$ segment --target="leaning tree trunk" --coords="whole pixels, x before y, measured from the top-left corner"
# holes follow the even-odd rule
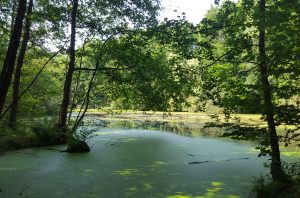
[[[17,14],[15,21],[14,28],[11,35],[9,44],[8,48],[4,62],[0,77],[0,113],[1,115],[6,100],[7,94],[11,81],[14,69],[15,62],[18,49],[20,43],[20,39],[23,25],[23,21],[25,16],[26,9],[26,5],[27,1],[25,0],[20,0],[19,2]]]
[[[23,39],[22,44],[17,61],[16,69],[14,77],[13,92],[12,104],[10,112],[9,121],[9,127],[11,128],[15,128],[17,127],[16,122],[17,113],[18,109],[18,102],[20,81],[21,71],[23,64],[24,59],[27,46],[30,37],[31,17],[33,5],[33,0],[30,0],[29,3],[27,13]]]
[[[264,112],[266,116],[268,126],[268,130],[269,140],[271,148],[271,171],[272,177],[274,181],[281,181],[284,177],[283,168],[282,170],[280,155],[279,145],[276,130],[274,118],[274,107],[272,101],[272,96],[271,89],[268,78],[268,70],[266,58],[265,39],[265,18],[266,0],[260,0],[259,4],[261,16],[259,28],[259,64],[261,80],[262,89],[263,93],[264,107]]]
[[[70,47],[69,52],[70,50],[70,60],[69,64],[64,85],[64,90],[62,103],[60,108],[60,112],[57,125],[58,125],[58,128],[62,130],[66,130],[67,115],[69,103],[70,101],[70,93],[72,81],[75,65],[75,51],[76,31],[76,18],[78,7],[78,0],[73,0],[73,5],[71,19],[71,36]]]

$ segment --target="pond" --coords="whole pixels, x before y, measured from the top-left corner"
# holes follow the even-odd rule
[[[91,149],[91,153],[73,154],[62,152],[67,146],[59,146],[48,148],[37,148],[8,153],[0,158],[0,197],[106,197],[156,197],[179,198],[200,197],[204,198],[219,197],[226,198],[249,197],[253,179],[269,172],[263,165],[268,159],[257,157],[257,152],[252,149],[256,146],[252,143],[236,142],[226,139],[203,137],[188,137],[169,132],[155,130],[93,127],[93,137],[88,140]]]

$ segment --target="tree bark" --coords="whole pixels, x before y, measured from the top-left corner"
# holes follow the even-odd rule
[[[70,60],[69,64],[64,85],[64,90],[62,103],[60,108],[60,112],[57,125],[58,125],[58,128],[62,130],[66,130],[67,114],[68,108],[70,101],[70,93],[72,81],[75,65],[75,52],[76,32],[76,18],[78,7],[78,0],[73,0],[73,5],[71,17],[71,33],[70,50],[69,48],[70,54]]]
[[[4,62],[0,77],[0,113],[1,115],[6,100],[7,94],[11,81],[11,79],[13,74],[18,48],[20,43],[20,39],[23,25],[23,21],[25,16],[26,9],[26,5],[27,1],[25,0],[20,0],[19,2],[17,14],[15,21],[14,28],[10,38],[10,40],[8,48]]]
[[[9,121],[9,127],[11,128],[15,128],[17,127],[16,122],[17,113],[18,109],[18,105],[19,99],[18,100],[19,94],[20,78],[21,74],[21,70],[23,65],[25,54],[30,36],[31,20],[32,11],[33,5],[33,0],[30,0],[29,3],[27,13],[25,26],[23,39],[22,44],[17,61],[16,69],[14,77],[13,92],[12,104],[10,112]]]
[[[271,149],[271,171],[272,177],[274,181],[281,181],[284,175],[283,170],[281,165],[280,152],[277,133],[276,130],[274,118],[274,107],[272,101],[272,94],[270,84],[268,78],[268,68],[266,59],[265,38],[266,33],[265,32],[265,18],[266,0],[260,0],[259,5],[260,12],[261,14],[261,18],[259,22],[259,60],[260,75],[263,94],[264,106],[264,112],[266,116],[268,128],[268,132],[270,145]]]

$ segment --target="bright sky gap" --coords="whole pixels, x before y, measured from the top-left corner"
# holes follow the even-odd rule
[[[178,19],[177,16],[184,12],[187,20],[195,24],[199,23],[203,18],[207,12],[214,4],[214,0],[161,0],[161,5],[165,8],[162,12],[159,19],[163,20],[164,18],[173,19]],[[178,10],[175,13],[174,10]]]

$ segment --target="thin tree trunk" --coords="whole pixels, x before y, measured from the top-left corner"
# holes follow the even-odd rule
[[[23,64],[24,59],[27,46],[30,36],[31,21],[31,17],[33,5],[33,0],[30,0],[29,3],[27,13],[23,39],[17,62],[16,69],[14,77],[13,92],[12,105],[9,118],[9,127],[11,128],[15,128],[17,127],[16,122],[17,113],[18,109],[18,102],[20,81],[21,71]]]
[[[89,106],[90,100],[90,94],[92,90],[94,80],[98,71],[100,65],[99,60],[100,59],[96,59],[96,64],[95,69],[93,73],[92,77],[89,83],[87,92],[82,104],[81,108],[74,125],[72,129],[72,131],[75,131],[83,119],[84,118]],[[80,112],[82,111],[84,104],[85,104],[84,110],[82,114],[80,116]]]
[[[69,104],[70,102],[70,93],[72,81],[73,74],[75,66],[75,52],[76,32],[76,18],[78,7],[78,0],[73,0],[73,5],[71,17],[71,35],[70,50],[69,48],[70,54],[70,60],[69,64],[64,85],[64,89],[63,98],[60,110],[60,112],[58,120],[58,128],[62,130],[66,130],[67,113]]]
[[[6,56],[1,73],[0,78],[0,113],[1,115],[6,100],[7,94],[11,82],[12,74],[13,76],[14,67],[18,49],[20,43],[20,39],[23,25],[23,21],[25,16],[26,9],[26,5],[27,1],[25,0],[20,0],[19,2],[17,14],[13,31],[11,35],[9,45]]]
[[[72,98],[71,107],[68,118],[68,122],[70,121],[72,113],[73,113],[75,102],[78,90],[80,78],[81,76],[81,71],[79,70],[76,80],[76,85],[74,91],[73,97]],[[82,68],[83,58],[84,55],[82,54],[80,58],[80,61],[79,68]],[[87,41],[87,37],[84,41],[82,49],[83,54],[85,51],[85,46]]]
[[[76,130],[80,123],[83,119],[86,113],[89,106],[90,99],[89,99],[93,84],[95,78],[98,71],[100,71],[100,61],[99,63],[101,53],[104,49],[107,42],[113,38],[114,38],[114,35],[111,35],[110,37],[106,39],[102,46],[100,51],[97,57],[96,58],[96,63],[94,71],[93,69],[93,74],[88,86],[88,89],[83,101],[81,107],[79,111],[76,119],[71,131],[73,131],[74,132]],[[82,110],[84,111],[82,112],[84,113],[80,114]]]
[[[281,164],[280,153],[278,139],[275,124],[274,118],[274,114],[271,89],[268,78],[268,71],[266,59],[265,38],[265,16],[266,0],[260,0],[260,11],[261,15],[259,31],[259,65],[261,78],[261,82],[263,94],[264,106],[264,112],[266,116],[268,126],[268,130],[269,138],[271,149],[271,171],[272,177],[274,181],[282,181],[284,175],[283,170]]]

